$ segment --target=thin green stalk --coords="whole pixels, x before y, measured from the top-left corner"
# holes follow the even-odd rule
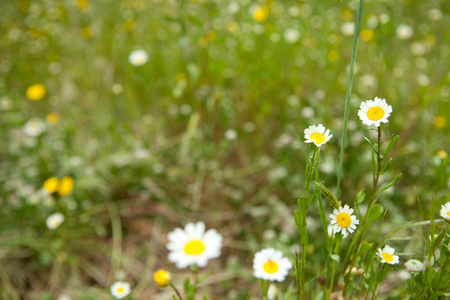
[[[175,292],[179,299],[179,300],[183,300],[182,299],[181,295],[176,287],[171,280],[169,283],[169,285]]]
[[[350,110],[350,100],[352,91],[354,70],[354,65],[356,60],[356,56],[358,45],[358,39],[360,30],[364,0],[360,0],[358,10],[354,36],[352,53],[350,65],[349,76],[346,95],[344,111],[344,118],[342,136],[341,146],[340,153],[339,167],[337,183],[336,195],[339,199],[339,192],[341,179],[343,172],[343,167],[344,151],[347,134],[347,128]]]
[[[333,289],[335,273],[336,271],[336,265],[334,260],[332,260],[331,274],[330,279],[330,283],[327,298],[329,299]],[[339,253],[340,245],[343,237],[342,233],[335,233],[336,243],[334,249],[333,254],[338,255]]]

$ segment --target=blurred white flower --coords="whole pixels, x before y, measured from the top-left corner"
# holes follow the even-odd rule
[[[440,216],[446,220],[446,221],[450,221],[450,202],[447,202],[447,203],[441,206],[440,212]]]
[[[390,19],[389,15],[385,14],[381,14],[379,17],[380,22],[383,24],[385,24],[389,22],[390,20]]]
[[[42,120],[35,118],[31,119],[25,124],[24,130],[27,135],[35,137],[35,136],[39,136],[45,129],[45,124]]]
[[[310,118],[314,117],[315,113],[314,109],[312,107],[306,106],[302,108],[301,112],[301,116],[306,119],[309,118]]]
[[[413,31],[412,27],[409,26],[404,24],[402,24],[398,26],[396,30],[396,34],[399,39],[404,40],[408,39],[413,35]]]
[[[429,86],[431,81],[429,77],[425,74],[420,74],[418,75],[417,75],[416,79],[417,83],[421,86]]]
[[[120,94],[123,90],[123,88],[121,84],[117,83],[116,83],[112,85],[111,90],[114,94]]]
[[[277,298],[278,290],[275,284],[270,284],[267,294],[267,296],[268,300],[276,300],[278,297]]]
[[[236,139],[237,137],[237,132],[233,129],[229,129],[227,130],[226,130],[224,135],[226,139],[232,141]]]
[[[431,20],[436,21],[441,20],[443,16],[442,12],[438,9],[430,9],[428,12],[428,16]]]
[[[283,35],[283,36],[287,43],[293,44],[297,42],[300,38],[300,34],[297,29],[293,28],[288,28],[284,30]]]
[[[416,56],[420,56],[425,54],[427,49],[426,45],[424,43],[415,41],[417,42],[415,42],[411,43],[410,47],[410,51]]]
[[[10,109],[12,105],[12,103],[11,99],[5,96],[4,96],[0,98],[0,110],[4,110],[5,111]]]
[[[354,34],[354,30],[355,24],[352,22],[345,22],[341,27],[341,31],[343,35],[348,36],[352,36]]]
[[[423,270],[423,264],[419,260],[413,259],[409,259],[405,264],[405,266],[409,272],[414,273],[415,273],[419,272]]]
[[[361,76],[360,81],[362,86],[367,87],[377,87],[378,83],[378,81],[376,77],[370,74],[365,74]]]
[[[231,4],[230,2],[227,8],[230,13],[233,14],[239,11],[239,4],[235,2],[231,2]]]
[[[141,49],[132,51],[129,57],[129,62],[134,66],[139,66],[143,65],[147,62],[148,58],[148,53],[144,50]]]
[[[55,213],[51,215],[46,219],[46,224],[49,229],[52,230],[56,229],[58,227],[64,222],[65,218],[61,213]]]
[[[243,124],[243,130],[247,132],[253,132],[255,129],[255,124],[252,122],[248,121]]]
[[[377,27],[378,25],[378,20],[376,16],[372,15],[372,16],[368,18],[367,22],[367,26],[371,29],[373,29]]]

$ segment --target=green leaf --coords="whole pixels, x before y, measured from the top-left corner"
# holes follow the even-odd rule
[[[384,156],[390,152],[395,145],[399,139],[399,137],[397,134],[396,137],[395,135],[389,144],[386,148],[382,153],[383,157]]]
[[[370,140],[370,139],[363,135],[363,137],[369,144],[374,152],[377,153],[377,150]]]
[[[378,284],[382,282],[386,276],[388,272],[392,269],[392,266],[388,264],[385,264],[383,268],[377,272],[376,279]]]
[[[391,187],[401,178],[402,174],[403,173],[399,173],[393,180],[382,187],[378,190],[375,196],[375,198],[378,198],[381,194],[382,192]]]
[[[380,174],[382,175],[383,174],[387,171],[392,167],[392,158],[389,158],[388,162],[385,167],[381,170]]]
[[[360,190],[356,196],[356,203],[358,204],[362,203],[365,199],[365,190],[363,189],[361,190]]]
[[[367,223],[366,227],[370,226],[373,223],[379,219],[382,215],[384,210],[382,206],[378,204],[374,204],[369,210],[367,213]]]
[[[307,244],[308,240],[308,236],[305,228],[306,226],[306,222],[304,218],[303,217],[303,213],[298,210],[295,210],[294,213],[296,225],[296,227],[301,239],[301,243],[303,244]]]
[[[368,243],[367,241],[363,241],[361,244],[361,245],[357,253],[357,256],[359,256],[363,254],[369,250],[374,246],[374,243]]]

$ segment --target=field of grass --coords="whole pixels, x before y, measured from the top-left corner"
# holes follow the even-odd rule
[[[439,0],[364,1],[357,50],[347,129],[345,125],[344,111],[359,1],[141,0],[1,0],[0,11],[0,299],[74,300],[113,299],[110,288],[116,280],[130,283],[132,293],[124,299],[174,299],[172,287],[160,287],[153,281],[153,273],[160,269],[169,271],[182,299],[262,299],[268,284],[253,275],[253,257],[261,249],[276,248],[294,265],[283,282],[276,282],[277,296],[263,299],[443,299],[450,296],[449,225],[440,215],[441,206],[450,201],[450,1]],[[206,267],[179,268],[168,260],[168,233],[200,220],[223,236],[220,257],[209,260]],[[343,204],[354,208],[361,225],[346,238],[324,235],[334,206],[313,182],[321,182]],[[383,150],[398,134],[398,140],[382,158],[376,126],[365,126],[357,115],[361,102],[377,97],[386,99],[393,111],[380,131]],[[320,147],[305,143],[304,129],[322,123],[334,136]],[[394,265],[383,264],[375,252],[386,245],[393,247],[401,262]],[[405,263],[411,258],[423,262],[424,271],[408,273]],[[63,223],[48,224],[48,217],[56,212],[64,215]],[[339,164],[343,130],[347,133],[342,169]],[[145,50],[138,65],[130,55],[136,50]],[[349,265],[359,272],[345,272]]]

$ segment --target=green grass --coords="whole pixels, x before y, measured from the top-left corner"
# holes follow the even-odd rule
[[[134,299],[169,299],[169,290],[156,287],[150,275],[158,268],[170,269],[179,288],[191,271],[179,270],[167,261],[167,233],[192,221],[205,220],[207,228],[216,228],[225,238],[221,257],[209,263],[210,276],[199,288],[212,299],[249,299],[260,296],[259,283],[252,275],[253,253],[268,246],[280,249],[293,261],[300,247],[293,215],[297,199],[305,194],[305,168],[309,160],[302,132],[311,124],[323,123],[334,136],[321,150],[320,179],[331,191],[336,191],[347,84],[353,37],[342,34],[343,23],[356,21],[358,2],[273,1],[268,18],[260,24],[251,18],[250,7],[258,2],[242,1],[237,12],[231,13],[228,1],[91,1],[81,10],[73,0],[19,1],[0,3],[0,109],[0,299],[55,299],[64,292],[74,299],[110,299],[109,286],[121,276],[132,284]],[[365,0],[352,94],[347,96],[350,112],[338,199],[352,206],[359,190],[372,191],[372,150],[362,135],[376,142],[376,132],[370,131],[356,116],[361,100],[385,97],[394,110],[383,130],[382,140],[395,133],[401,137],[388,156],[393,156],[392,168],[379,178],[382,186],[401,172],[403,177],[377,201],[387,210],[383,220],[373,224],[366,235],[370,242],[378,242],[396,227],[409,222],[438,218],[439,206],[449,201],[449,158],[437,155],[441,149],[449,153],[450,93],[449,5],[441,1],[410,1],[378,2]],[[429,226],[416,226],[399,231],[390,243],[401,255],[400,264],[387,274],[381,298],[399,299],[414,298],[399,277],[408,258],[425,259],[429,254]],[[53,205],[27,203],[48,177],[73,177],[76,183],[71,196],[57,197]],[[320,290],[315,278],[324,271],[327,254],[324,238],[311,241],[306,264],[307,289]],[[22,131],[29,118],[45,119],[51,111],[60,114],[60,121],[33,139]],[[308,234],[314,237],[323,234],[316,201],[308,210]],[[26,100],[26,88],[40,82],[48,88],[44,99],[37,101]],[[150,56],[146,64],[136,68],[127,61],[131,50],[145,49]],[[67,219],[56,231],[49,231],[44,223],[48,215],[59,210]],[[399,24],[411,25],[413,35],[404,41],[395,36]],[[301,36],[298,41],[290,45],[282,35],[288,27],[297,29]],[[278,289],[296,291],[293,276]],[[235,141],[224,138],[228,128],[237,132]],[[437,223],[436,233],[447,225]],[[331,209],[325,206],[327,220]],[[360,204],[363,211],[369,202]]]

